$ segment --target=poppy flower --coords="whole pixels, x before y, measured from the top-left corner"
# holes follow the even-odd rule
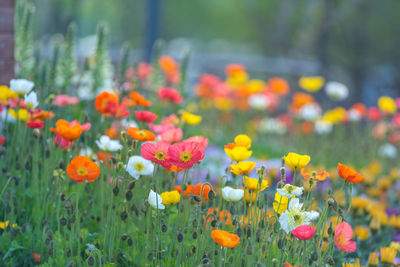
[[[6,140],[5,136],[2,136],[0,139],[0,146],[3,146],[5,142],[5,138]]]
[[[358,173],[358,172],[351,168],[343,164],[339,163],[338,162],[337,172],[340,178],[341,178],[353,184],[358,183],[364,180],[366,178],[362,176]]]
[[[233,248],[240,244],[240,238],[238,235],[229,233],[229,232],[222,230],[214,230],[211,232],[211,236],[214,241],[214,242],[223,247],[232,248]]]
[[[179,203],[180,199],[180,193],[178,191],[174,190],[173,191],[165,192],[161,193],[162,203],[162,204],[167,205],[169,205]]]
[[[269,184],[267,180],[265,179],[264,178],[261,182],[261,190],[260,190],[259,179],[247,177],[248,176],[243,176],[243,182],[246,188],[250,190],[257,190],[263,191],[267,188],[268,188]]]
[[[143,107],[150,107],[152,105],[151,101],[147,100],[147,99],[137,92],[131,92],[130,95],[129,94],[131,100],[133,101],[134,105],[139,105]]]
[[[209,195],[210,191],[214,191],[213,190],[209,185],[201,183],[199,183],[195,185],[193,189],[193,193],[197,196],[201,196],[206,200],[210,200]]]
[[[246,148],[241,146],[231,145],[229,145],[229,143],[227,147],[226,145],[224,150],[231,160],[237,162],[243,161],[247,159],[252,155],[252,151],[251,151]]]
[[[290,152],[292,153],[288,153],[288,155],[284,156],[284,160],[286,165],[290,167],[291,169],[296,170],[294,169],[298,170],[305,167],[310,161],[310,156],[306,155],[301,155],[296,153]]]
[[[295,265],[290,264],[287,262],[285,262],[284,267],[298,267]],[[297,266],[300,267],[301,267],[301,265]]]
[[[337,248],[343,251],[351,253],[352,252],[356,251],[356,242],[352,241],[350,241],[353,236],[353,234],[352,227],[346,222],[342,222],[337,226],[335,230],[334,241]]]
[[[318,181],[322,181],[327,180],[325,179],[331,175],[326,171],[324,170],[320,172],[316,172],[310,173],[311,172],[306,172],[305,168],[302,168],[301,170],[301,174],[305,180],[307,180],[311,178],[311,177],[315,177]]]
[[[288,82],[281,78],[277,77],[273,77],[268,80],[268,88],[278,95],[286,95],[289,93],[290,89]]]
[[[146,62],[140,62],[137,67],[137,75],[140,81],[142,81],[142,82],[148,79],[153,71],[154,69],[152,65]]]
[[[135,116],[138,121],[146,122],[148,123],[152,123],[153,121],[157,119],[157,115],[149,111],[135,111]]]
[[[67,95],[61,94],[63,95],[59,95],[55,96],[54,101],[53,100],[54,105],[62,107],[70,105],[74,105],[79,103],[79,98],[77,97],[71,97]]]
[[[170,145],[167,143],[162,142],[159,142],[155,143],[144,143],[141,148],[141,153],[143,158],[153,161],[154,163],[162,165],[164,168],[168,169],[172,166],[169,162],[169,160],[168,149]]]
[[[31,122],[29,121],[26,123],[29,128],[34,129],[40,129],[44,128],[44,122],[40,120],[36,121],[31,121]]]
[[[250,137],[244,134],[239,134],[241,135],[236,136],[234,140],[236,146],[239,146],[244,147],[248,149],[251,147],[251,143],[252,141]]]
[[[378,106],[381,111],[386,114],[393,114],[396,112],[397,108],[395,100],[392,98],[387,96],[383,96],[378,99]]]
[[[217,207],[215,208],[208,208],[207,215],[205,216],[204,217],[204,221],[205,221],[208,215],[213,214],[216,215],[217,219],[219,219],[220,222],[229,225],[232,223],[231,219],[231,215],[229,211],[225,210],[219,211],[219,208]],[[213,217],[211,216],[207,218],[207,223],[210,223],[213,219]],[[219,213],[219,217],[218,215]]]
[[[143,129],[144,130],[141,130],[135,127],[129,127],[127,133],[132,139],[140,141],[153,141],[155,140],[155,136],[151,131]]]
[[[307,240],[311,239],[314,235],[316,231],[316,228],[308,225],[302,225],[297,227],[293,230],[291,232],[297,239],[302,240]]]
[[[174,143],[178,142],[182,139],[183,135],[182,129],[178,128],[173,128],[164,132],[160,135],[161,141],[168,143]]]
[[[371,107],[368,109],[368,113],[367,115],[369,120],[376,122],[380,121],[381,117],[381,115],[380,111],[378,107]]]
[[[194,194],[194,186],[190,184],[189,184],[183,193],[183,197],[187,197],[193,194]],[[181,194],[181,190],[182,190],[181,186],[174,186],[174,190],[178,191],[179,193],[180,194]]]
[[[119,99],[117,95],[116,94],[105,91],[102,92],[96,96],[95,103],[95,109],[105,116],[109,116],[114,115],[116,108],[117,107],[119,103]]]
[[[85,156],[78,155],[73,159],[71,161],[68,165],[66,169],[67,173],[70,178],[76,182],[81,183],[85,180],[89,182],[93,182],[94,181],[99,177],[100,173],[100,169],[98,165],[89,158]]]
[[[157,93],[160,99],[166,101],[168,101],[174,104],[179,104],[183,102],[183,98],[180,93],[180,92],[173,88],[160,88]]]
[[[323,77],[319,76],[314,76],[310,77],[301,77],[299,80],[299,86],[305,90],[312,93],[317,91],[320,90],[325,83],[325,79]]]
[[[179,71],[179,65],[172,57],[164,55],[165,56],[161,56],[158,62],[160,67],[163,72],[165,76],[165,78],[168,83],[175,84],[179,83],[181,77]]]
[[[71,141],[75,140],[79,138],[83,131],[86,131],[90,129],[91,125],[90,123],[86,123],[82,125],[77,121],[76,120],[69,123],[68,121],[61,119],[59,119],[56,123],[56,128],[50,128],[50,131],[54,132],[59,135],[63,138],[67,140]]]
[[[182,142],[171,145],[168,149],[168,154],[170,158],[170,162],[171,164],[184,169],[188,169],[194,166],[199,161],[203,160],[204,156],[204,149],[200,143],[194,142],[188,142],[184,143]]]
[[[189,112],[184,112],[181,116],[182,119],[186,124],[194,126],[194,125],[198,125],[202,121],[202,117],[198,115],[193,114]]]
[[[193,136],[183,140],[182,142],[196,142],[200,144],[205,149],[207,148],[208,144],[208,139],[202,136]]]
[[[254,168],[255,166],[255,162],[249,161],[241,161],[243,162],[239,162],[236,164],[232,164],[230,165],[231,169],[231,172],[237,175],[249,174]]]

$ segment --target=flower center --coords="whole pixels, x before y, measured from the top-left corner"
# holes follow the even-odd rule
[[[189,151],[183,151],[180,155],[180,160],[184,162],[186,162],[190,161],[192,155],[191,154]]]
[[[165,153],[162,151],[156,151],[155,153],[155,157],[156,159],[161,161],[164,160],[165,160]]]
[[[339,236],[337,239],[338,243],[342,245],[344,245],[345,241],[343,237],[344,236]]]
[[[142,137],[145,137],[146,136],[145,132],[140,130],[139,132],[138,130],[138,134]]]
[[[290,195],[294,189],[295,188],[291,185],[287,186],[287,191]]]
[[[144,163],[139,162],[134,165],[134,169],[139,172],[143,171],[145,168],[143,164]]]
[[[77,172],[78,175],[81,176],[87,175],[88,172],[86,168],[81,167],[81,168],[78,169]]]

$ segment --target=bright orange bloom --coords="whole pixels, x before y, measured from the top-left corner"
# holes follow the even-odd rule
[[[208,208],[208,211],[206,216],[204,216],[204,220],[206,220],[206,217],[211,214],[217,215],[216,217],[218,220],[218,212],[219,214],[219,221],[226,224],[230,225],[231,223],[231,215],[229,211],[225,210],[223,210],[219,212],[219,208],[217,207],[215,208]],[[207,219],[207,223],[211,222],[212,221],[212,217],[211,216]]]
[[[136,104],[134,105],[139,105],[145,107],[150,107],[152,104],[152,102],[148,100],[140,94],[137,92],[131,92],[130,95],[130,99]]]
[[[321,172],[315,172],[315,177],[318,181],[322,181],[327,180],[325,179],[331,175],[326,171],[324,170]],[[301,170],[301,174],[306,181],[312,177],[313,177],[313,173],[307,172],[306,172],[305,168],[302,168]]]
[[[88,182],[92,182],[94,181],[99,177],[100,173],[100,169],[96,163],[92,161],[88,157],[84,156],[78,155],[69,163],[66,169],[67,173],[70,178],[76,182],[81,183],[83,183],[83,180],[87,180]]]
[[[168,73],[174,73],[179,71],[179,66],[177,62],[171,57],[166,55],[160,57],[158,63],[163,72]]]
[[[212,238],[218,245],[229,248],[233,248],[240,244],[240,238],[238,235],[229,233],[229,232],[222,230],[214,230],[211,232],[211,236]]]
[[[118,138],[118,134],[116,130],[112,127],[108,128],[105,132],[105,136],[106,135],[112,139],[116,139]]]
[[[232,149],[236,147],[236,144],[234,143],[229,143],[223,147],[226,149]]]
[[[178,167],[174,165],[173,165],[167,170],[175,172],[180,172],[184,170],[183,168]]]
[[[298,92],[296,93],[294,93],[292,100],[291,109],[293,112],[297,112],[300,108],[306,104],[314,102],[314,98],[312,95],[304,93]]]
[[[193,191],[196,196],[201,196],[201,192],[203,197],[206,200],[210,200],[209,196],[209,192],[214,190],[208,185],[207,184],[205,185],[203,183],[199,183],[194,186],[194,190]],[[202,186],[204,185],[204,187]]]
[[[287,262],[285,262],[284,267],[296,267],[296,265],[292,265]],[[298,266],[301,267],[301,265]]]
[[[63,138],[67,140],[72,141],[78,139],[81,135],[84,129],[82,127],[79,123],[69,123],[68,121],[61,119],[59,119],[56,123],[56,128],[50,128],[50,131],[54,132],[59,135]]]
[[[141,130],[135,127],[129,127],[127,133],[132,139],[140,141],[154,141],[155,139],[155,134],[148,130],[142,129],[144,130]]]
[[[338,162],[337,172],[340,178],[341,178],[353,184],[358,183],[364,180],[366,178],[362,176],[358,173],[358,172],[351,168],[343,164],[339,163]]]
[[[105,91],[96,96],[95,102],[95,106],[96,110],[106,116],[110,116],[114,114],[115,112],[116,107],[118,106],[119,100],[118,96],[116,94]]]
[[[193,194],[194,186],[190,184],[189,184],[183,193],[183,197],[187,197]],[[177,191],[181,194],[181,186],[174,186],[174,189]]]
[[[268,80],[268,88],[272,90],[275,94],[282,95],[286,95],[289,93],[290,89],[290,87],[288,83],[284,79],[277,77],[275,77]]]

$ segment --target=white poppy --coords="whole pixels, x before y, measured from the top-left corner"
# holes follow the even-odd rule
[[[329,81],[331,82],[326,83],[325,87],[325,91],[328,96],[335,100],[343,100],[347,98],[349,94],[349,90],[346,85],[338,82],[333,81]]]
[[[331,122],[322,120],[317,120],[315,123],[315,129],[316,133],[321,134],[327,134],[331,132],[333,128],[333,124]]]
[[[391,158],[395,158],[397,155],[397,150],[395,146],[389,143],[383,145],[379,148],[378,153],[381,157]]]
[[[162,197],[158,194],[156,193],[152,190],[151,189],[149,193],[148,200],[149,204],[154,208],[162,210],[166,208],[165,207],[162,203]]]
[[[261,94],[254,94],[249,97],[248,102],[251,108],[258,110],[263,110],[267,109],[270,103],[269,102],[265,95]]]
[[[226,201],[230,201],[235,202],[239,201],[243,198],[244,194],[244,190],[242,189],[234,189],[231,187],[227,186],[223,188],[222,189],[222,196]]]
[[[25,95],[28,92],[34,87],[34,83],[31,81],[24,79],[12,79],[10,82],[10,89],[16,93],[21,95]]]
[[[109,152],[114,152],[119,150],[123,147],[118,140],[112,140],[107,136],[101,136],[99,140],[96,141],[97,146],[98,146],[101,150]]]
[[[315,103],[309,103],[307,104],[302,106],[300,110],[299,111],[299,115],[302,119],[310,121],[312,121],[320,117],[322,110],[319,104]]]
[[[37,97],[37,96],[36,92],[32,91],[24,96],[24,101],[27,107],[29,107],[31,109],[35,109],[39,104]]]
[[[293,196],[299,197],[300,196],[303,194],[303,187],[299,187],[289,184],[285,184],[282,188],[278,188],[277,191],[280,195],[285,197],[290,198]]]
[[[310,212],[304,211],[302,207],[303,205],[304,204],[300,203],[298,198],[294,198],[290,200],[288,208],[279,218],[279,221],[282,229],[287,233],[288,233],[296,228],[301,225],[308,225],[312,222],[310,221],[317,219],[319,215],[319,213],[314,211]]]
[[[86,148],[81,148],[80,153],[79,151],[79,155],[80,155],[92,158],[96,156],[96,155],[93,150],[89,147],[84,147]]]
[[[147,160],[140,156],[133,156],[131,157],[130,157],[126,166],[126,170],[133,178],[137,179],[142,175],[149,175],[153,174],[154,168],[154,167],[153,163],[149,160]]]

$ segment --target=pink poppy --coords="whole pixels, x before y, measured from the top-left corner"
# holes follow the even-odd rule
[[[335,230],[334,241],[337,248],[343,251],[351,253],[352,252],[356,251],[356,242],[350,240],[353,236],[353,234],[352,227],[346,222],[342,222],[337,226]]]
[[[80,125],[83,131],[87,131],[90,130],[91,126],[91,123],[85,123]],[[73,121],[72,121],[70,126],[72,127],[77,124],[79,124],[79,121],[75,120]]]
[[[63,107],[65,106],[78,104],[79,102],[79,98],[77,97],[71,97],[67,95],[61,94],[63,95],[59,95],[55,96],[54,101],[54,105]]]
[[[392,122],[396,127],[399,127],[400,125],[400,113],[398,113],[393,117]]]
[[[157,164],[159,164],[165,168],[168,169],[172,166],[169,162],[169,158],[168,149],[171,146],[167,143],[162,142],[158,142],[156,143],[144,143],[141,148],[141,153],[143,158],[150,160]]]
[[[29,128],[34,129],[40,129],[44,128],[44,122],[40,120],[36,121],[34,121],[28,122],[26,123]]]
[[[160,137],[161,137],[161,141],[165,142],[170,144],[178,142],[182,139],[183,135],[182,129],[180,128],[172,128],[162,133]]]
[[[290,232],[298,239],[301,240],[307,240],[311,239],[314,235],[316,231],[316,228],[308,225],[303,225],[299,226]]]
[[[148,123],[152,123],[153,121],[157,119],[157,115],[149,111],[135,111],[135,116],[138,121],[146,122]]]
[[[190,137],[182,141],[185,142],[197,142],[201,144],[203,148],[203,149],[207,148],[208,144],[208,139],[202,136],[192,136],[194,137]]]
[[[143,81],[147,80],[152,73],[154,69],[152,65],[146,62],[140,62],[137,67],[137,75],[139,79],[139,80],[143,82]]]
[[[5,136],[2,136],[0,139],[0,146],[3,146],[5,142],[5,138],[6,140]]]
[[[178,143],[171,145],[168,149],[168,154],[170,158],[170,162],[171,164],[184,169],[188,169],[194,166],[199,161],[203,160],[205,154],[204,149],[200,143],[194,142]]]
[[[151,124],[148,124],[149,129],[154,132],[158,134],[161,134],[171,129],[174,129],[174,126],[170,124],[161,124],[157,125],[153,124],[149,123]]]
[[[173,88],[162,88],[158,90],[158,95],[161,100],[164,100],[169,101],[175,104],[179,104],[179,103],[183,102],[183,98],[180,93],[180,92]]]
[[[54,143],[58,145],[61,148],[65,150],[68,150],[70,147],[72,143],[72,141],[70,141],[66,139],[65,139],[59,135],[57,134],[54,140]]]
[[[179,123],[180,119],[174,114],[169,115],[171,116],[165,117],[162,119],[162,124],[171,124],[175,125]]]
[[[381,115],[380,111],[378,107],[370,107],[368,110],[368,115],[367,113],[369,120],[376,122],[377,122],[381,119]]]

